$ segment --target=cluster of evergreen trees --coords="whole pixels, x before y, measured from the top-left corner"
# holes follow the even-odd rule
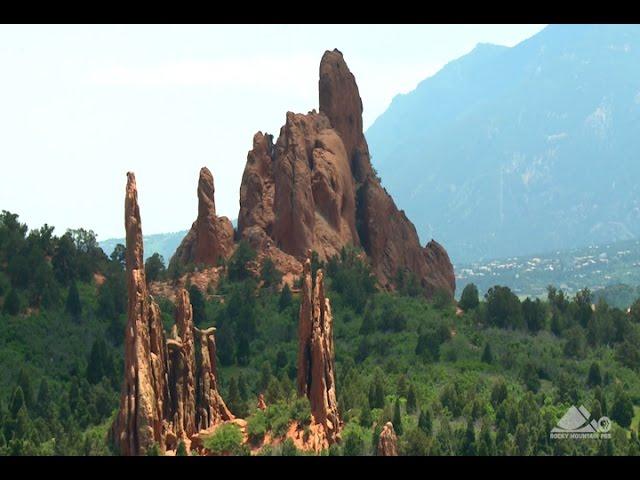
[[[640,404],[640,301],[628,313],[599,302],[594,309],[592,294],[586,289],[571,298],[551,286],[546,299],[519,299],[508,287],[494,286],[481,298],[475,285],[467,285],[458,304],[465,312],[457,315],[454,302],[444,296],[425,302],[409,272],[398,272],[398,291],[392,294],[379,291],[365,256],[355,248],[345,248],[338,256],[322,263],[315,253],[311,270],[323,268],[333,311],[338,405],[345,424],[341,443],[323,453],[331,455],[373,455],[383,423],[392,420],[404,455],[483,455],[638,454],[638,424],[633,406]],[[125,246],[119,244],[108,257],[99,249],[92,231],[72,230],[57,238],[50,227],[30,231],[15,215],[4,211],[0,218],[0,361],[5,368],[0,372],[0,454],[109,454],[106,433],[117,407],[122,373],[122,346],[126,314]],[[200,327],[217,326],[219,380],[223,397],[234,414],[247,419],[250,442],[258,446],[266,434],[283,437],[292,419],[307,431],[310,419],[307,401],[298,398],[295,390],[299,297],[296,285],[280,289],[281,273],[267,260],[256,275],[254,250],[241,241],[234,255],[224,263],[221,281],[204,292],[188,285],[196,324]],[[570,405],[586,405],[595,420],[605,415],[613,420],[612,440],[554,440],[548,435]],[[154,254],[145,264],[148,281],[169,281],[195,266],[182,267],[177,273],[166,269],[162,257]],[[237,444],[237,432],[226,432],[210,442],[218,449],[246,455],[247,449]],[[261,454],[299,454],[291,441],[263,449]],[[158,297],[167,330],[173,323],[173,303]],[[268,409],[257,410],[257,397],[263,393]]]

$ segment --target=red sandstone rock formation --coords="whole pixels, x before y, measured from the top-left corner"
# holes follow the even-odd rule
[[[261,392],[258,397],[257,409],[265,411],[267,407],[265,401],[264,396]]]
[[[128,291],[128,317],[125,335],[125,375],[121,394],[120,409],[111,431],[111,438],[119,448],[123,455],[143,455],[154,442],[164,449],[164,416],[167,406],[166,352],[164,342],[164,333],[157,305],[149,298],[146,287],[143,257],[143,246],[140,215],[137,199],[137,188],[134,174],[129,172],[127,178],[125,205],[126,251],[126,264]]]
[[[398,456],[398,440],[392,424],[391,422],[387,422],[383,428],[379,438],[377,449],[377,456]]]
[[[178,429],[178,432],[183,433],[188,437],[196,432],[196,371],[195,358],[194,329],[192,309],[187,291],[183,289],[179,293],[177,300],[175,315],[176,328],[181,347],[181,372],[182,378],[180,383],[182,388],[177,394],[176,400],[180,406],[179,410],[182,415],[182,423]]]
[[[338,413],[335,386],[335,366],[333,336],[333,321],[329,299],[325,297],[324,292],[323,272],[319,270],[316,275],[315,286],[312,285],[311,262],[307,259],[304,266],[299,325],[298,374],[297,381],[298,395],[306,395],[309,399],[313,418],[312,423],[322,426],[322,433],[318,445],[325,448],[339,440],[341,425]]]
[[[425,247],[423,251],[427,266],[427,273],[428,285],[438,287],[448,292],[455,292],[455,277],[452,263],[445,249],[438,243],[432,239]]]
[[[208,429],[224,421],[229,421],[235,418],[228,408],[218,392],[216,360],[216,346],[214,334],[215,327],[204,330],[194,328],[200,340],[201,363],[200,369],[198,408],[198,425],[200,430]]]
[[[125,376],[121,394],[120,409],[110,432],[110,437],[123,455],[143,455],[153,444],[157,444],[163,453],[167,447],[174,448],[179,438],[190,438],[198,432],[198,425],[208,428],[220,422],[234,419],[217,391],[215,367],[215,341],[212,329],[200,331],[193,326],[192,309],[187,291],[182,289],[177,293],[176,322],[173,328],[171,338],[166,339],[159,308],[148,292],[145,279],[141,225],[134,174],[129,172],[125,198],[126,260],[129,305],[125,339]],[[200,366],[201,397],[196,400],[196,354],[194,340],[194,330],[200,335],[202,351]]]
[[[288,112],[276,144],[272,144],[272,136],[259,132],[254,136],[253,149],[249,152],[240,190],[240,210],[237,231],[263,256],[271,256],[278,269],[285,273],[300,273],[300,264],[309,248],[318,252],[320,259],[326,259],[340,252],[342,247],[351,244],[364,247],[380,284],[386,289],[394,289],[398,271],[414,273],[427,296],[431,297],[439,289],[453,296],[455,289],[453,269],[443,248],[438,245],[422,249],[414,226],[397,207],[376,176],[370,162],[368,147],[362,129],[362,104],[355,79],[338,50],[324,52],[320,66],[319,91],[319,112],[312,111],[305,115]]]
[[[214,196],[215,190],[213,177],[208,168],[203,167],[200,171],[197,193],[198,197],[198,215],[189,232],[183,240],[172,258],[171,263],[177,262],[182,265],[192,263],[199,265],[215,266],[220,258],[226,258],[232,254],[234,243],[234,229],[228,217],[218,217],[216,213]]]

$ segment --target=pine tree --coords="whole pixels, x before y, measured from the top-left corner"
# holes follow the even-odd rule
[[[25,404],[25,400],[23,391],[21,387],[17,386],[13,393],[10,405],[9,411],[12,417],[12,418],[16,418],[19,411]]]
[[[229,409],[237,416],[241,416],[244,410],[240,396],[239,392],[238,383],[236,377],[231,377],[229,384],[229,389],[228,393],[227,402]]]
[[[176,456],[188,456],[186,448],[186,446],[183,440],[180,440],[177,446],[176,452]]]
[[[591,409],[591,414],[593,419],[598,420],[603,416],[602,411],[602,409],[600,403],[597,399],[594,399]]]
[[[158,444],[154,442],[147,450],[146,452],[146,456],[160,456],[160,449]]]
[[[523,456],[530,454],[530,433],[528,428],[523,424],[519,424],[516,428],[514,437],[514,441],[516,449],[518,455]]]
[[[288,361],[286,353],[283,348],[280,348],[277,353],[276,358],[276,371],[279,372],[286,367]]]
[[[281,313],[284,310],[292,304],[292,294],[288,283],[285,283],[280,295],[278,304],[278,308]]]
[[[28,438],[30,431],[31,422],[25,404],[19,410],[16,416],[15,427],[14,432],[14,437],[18,439],[24,439]]]
[[[429,408],[423,408],[420,413],[418,423],[419,428],[426,434],[430,436],[432,433],[432,422],[431,413]]]
[[[40,384],[38,391],[38,395],[36,403],[36,410],[39,415],[48,420],[51,419],[52,414],[51,403],[51,395],[49,389],[49,385],[47,381],[46,377],[43,377]]]
[[[102,338],[98,337],[94,342],[89,356],[87,368],[87,379],[90,384],[94,385],[100,382],[103,377],[107,375],[110,369],[108,365],[106,344]]]
[[[551,330],[555,335],[560,336],[562,332],[563,328],[562,324],[562,320],[559,313],[554,310],[551,321]]]
[[[246,382],[244,376],[241,374],[239,374],[238,379],[238,387],[239,395],[241,400],[246,401],[248,400],[248,392]]]
[[[408,389],[406,375],[402,374],[398,379],[397,390],[398,396],[406,398],[407,396],[407,391]]]
[[[485,422],[481,429],[478,448],[478,456],[493,456],[495,453],[495,447],[490,429],[488,423]]]
[[[233,255],[229,260],[227,268],[229,281],[241,281],[251,277],[251,273],[247,268],[247,263],[255,259],[256,253],[251,247],[249,243],[245,240],[241,240],[238,245]]]
[[[489,343],[486,343],[482,354],[481,361],[488,364],[492,364],[494,360],[493,354]]]
[[[270,363],[265,361],[261,367],[260,375],[260,379],[258,384],[260,392],[263,392],[267,387],[271,378],[272,374]]]
[[[7,295],[4,301],[2,313],[12,316],[14,316],[21,312],[21,302],[19,297],[15,289],[11,289]]]
[[[382,379],[378,372],[374,372],[374,378],[370,386],[369,393],[369,404],[371,408],[384,408],[385,400],[384,387],[382,383]]]
[[[267,257],[263,262],[261,270],[261,279],[263,282],[263,286],[267,288],[271,288],[277,286],[281,282],[282,278],[282,273],[276,268],[274,263],[270,257]]]
[[[24,400],[27,408],[32,409],[34,402],[34,394],[31,379],[25,368],[24,367],[20,369],[17,381],[18,386],[21,387],[22,391],[24,395]]]
[[[463,442],[461,447],[461,451],[462,455],[467,456],[476,456],[476,443],[474,426],[472,421],[468,421],[466,430],[464,436]]]
[[[459,305],[461,309],[467,311],[473,309],[477,307],[479,303],[479,297],[478,290],[475,284],[471,283],[466,285],[462,292],[460,300]]]
[[[395,403],[393,419],[393,423],[395,432],[399,436],[403,435],[402,417],[401,412],[400,401],[398,397]]]
[[[238,343],[237,351],[236,356],[238,365],[244,366],[248,365],[250,356],[250,345],[249,341],[246,336],[247,335],[242,335]]]
[[[604,415],[608,415],[608,405],[606,399],[606,397],[601,387],[599,386],[595,389],[594,393],[594,397],[600,404],[603,416]]]
[[[616,393],[615,399],[611,411],[611,418],[621,426],[625,428],[629,427],[634,416],[633,405],[629,396],[625,391],[619,388]]]
[[[200,326],[206,323],[207,318],[206,315],[206,309],[204,297],[202,293],[195,285],[191,285],[188,292],[189,294],[189,299],[192,307],[193,321],[196,326]]]
[[[496,448],[496,452],[500,455],[504,456],[509,455],[511,451],[509,447],[509,443],[508,426],[505,420],[500,420],[497,425],[498,425],[495,442]]]
[[[441,420],[440,427],[437,438],[438,447],[442,455],[448,456],[455,455],[454,442],[453,435],[451,429],[450,424],[446,416]]]
[[[508,393],[506,385],[503,381],[499,381],[499,382],[495,384],[492,390],[491,397],[491,402],[495,410],[500,405],[507,399]]]
[[[411,383],[407,394],[407,401],[406,406],[407,410],[409,413],[413,413],[416,411],[417,405],[417,401],[415,387],[413,383]]]
[[[588,385],[592,386],[596,386],[601,385],[602,381],[601,373],[599,363],[593,362],[590,367],[588,375]]]
[[[365,404],[362,408],[359,420],[360,425],[365,428],[369,428],[373,422],[372,413],[368,403],[365,403]]]
[[[66,302],[66,310],[73,318],[77,320],[80,316],[82,312],[82,306],[76,282],[71,282]]]
[[[376,328],[375,322],[375,318],[373,312],[371,308],[367,308],[364,314],[362,323],[359,332],[362,335],[367,335],[374,332]]]

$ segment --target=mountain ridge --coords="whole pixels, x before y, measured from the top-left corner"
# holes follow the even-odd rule
[[[419,84],[414,91],[395,97],[387,111],[380,116],[366,132],[376,168],[385,186],[415,224],[422,241],[432,237],[446,244],[454,262],[463,262],[628,239],[640,234],[640,192],[630,179],[637,168],[632,153],[640,147],[634,133],[640,125],[640,86],[635,81],[640,50],[640,28],[631,26],[583,25],[554,25],[513,47],[477,47]],[[462,229],[471,233],[465,237],[458,234]]]

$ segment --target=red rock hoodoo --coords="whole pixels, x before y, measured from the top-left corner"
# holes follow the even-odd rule
[[[319,112],[312,111],[305,115],[288,112],[275,145],[272,136],[258,131],[253,140],[253,149],[249,152],[240,190],[239,235],[246,240],[263,256],[270,256],[281,272],[299,275],[308,248],[316,251],[323,260],[339,253],[342,247],[350,244],[363,247],[369,258],[379,283],[385,288],[393,290],[399,271],[415,275],[428,298],[441,289],[452,297],[456,288],[453,268],[445,250],[433,241],[422,249],[415,228],[382,186],[371,165],[367,143],[362,130],[362,103],[355,79],[338,50],[324,52],[320,66],[319,91]]]
[[[200,430],[208,429],[215,425],[225,421],[229,421],[235,418],[226,405],[219,393],[216,375],[216,346],[214,332],[216,328],[212,327],[205,330],[194,328],[200,339],[200,350],[202,358],[200,368],[199,388],[200,396],[197,403],[199,407],[198,414],[198,424]]]
[[[191,263],[198,265],[216,266],[220,258],[226,258],[231,255],[234,245],[234,231],[231,221],[226,217],[217,217],[214,198],[215,190],[213,176],[207,167],[203,167],[200,171],[197,191],[198,201],[198,215],[196,220],[171,259],[171,263],[177,262],[178,264],[185,265]]]
[[[152,445],[157,445],[161,452],[174,447],[178,438],[189,438],[198,432],[197,426],[203,425],[208,428],[216,424],[233,418],[217,391],[215,367],[215,342],[212,329],[200,333],[193,325],[192,309],[187,291],[182,289],[177,296],[176,319],[171,338],[166,338],[159,308],[148,292],[145,278],[142,234],[135,175],[128,172],[125,202],[126,254],[126,270],[128,289],[128,317],[125,334],[125,368],[119,411],[109,434],[111,440],[118,448],[122,455],[144,455]],[[201,335],[202,352],[200,366],[202,391],[200,398],[196,398],[196,374],[198,366],[196,359],[194,331]]]
[[[298,393],[309,398],[313,423],[322,428],[313,430],[319,432],[319,438],[314,442],[320,450],[339,440],[342,425],[338,413],[335,385],[335,365],[333,337],[333,321],[329,299],[325,297],[323,275],[322,269],[317,271],[314,286],[311,271],[311,262],[308,258],[304,264],[298,334],[299,336],[297,385]]]
[[[383,428],[379,438],[377,449],[377,456],[398,456],[398,439],[391,422],[387,422]]]
[[[143,246],[140,215],[137,199],[136,179],[133,173],[128,173],[125,202],[126,256],[126,268],[128,292],[128,320],[125,333],[125,367],[119,412],[111,431],[111,437],[123,455],[142,455],[154,443],[161,445],[164,441],[164,427],[163,422],[167,403],[166,362],[164,332],[160,319],[159,309],[147,293],[143,256]]]

